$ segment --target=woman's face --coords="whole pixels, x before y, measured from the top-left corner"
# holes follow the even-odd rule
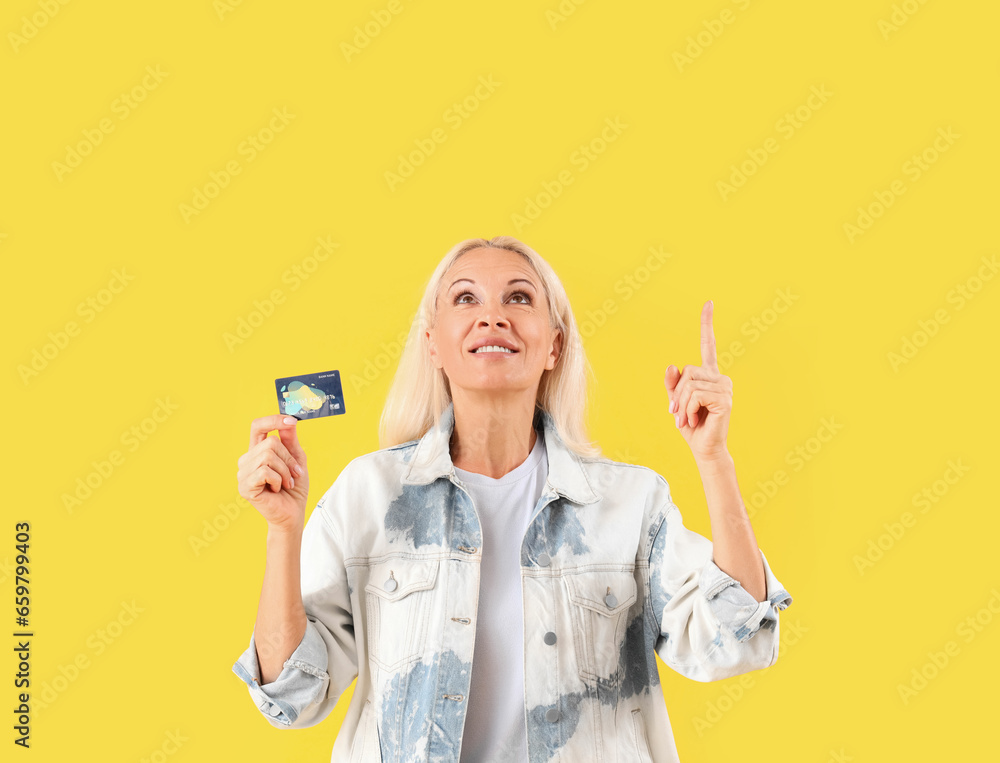
[[[436,368],[444,368],[454,397],[456,389],[508,391],[529,390],[533,397],[544,369],[553,369],[561,349],[561,331],[550,327],[548,304],[540,280],[525,259],[517,252],[483,247],[464,253],[444,275],[439,291],[435,326],[426,332],[431,359]],[[490,343],[513,348],[513,353],[491,351],[473,352],[474,348],[488,338]]]

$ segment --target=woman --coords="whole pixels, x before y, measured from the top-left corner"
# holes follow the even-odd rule
[[[325,719],[356,676],[357,682],[331,761],[678,761],[653,653],[675,670],[697,681],[713,681],[775,664],[778,651],[778,613],[792,602],[756,544],[726,444],[733,385],[717,368],[710,301],[702,308],[702,366],[667,367],[665,383],[676,424],[695,456],[705,488],[714,543],[684,527],[665,479],[646,467],[610,461],[588,442],[585,435],[586,361],[565,291],[549,264],[518,239],[502,237],[461,241],[440,262],[427,286],[383,411],[379,450],[351,460],[304,522],[309,480],[294,421],[271,415],[252,421],[249,451],[239,459],[239,491],[268,521],[266,572],[254,631],[248,648],[233,667],[266,719],[277,728],[309,727]]]

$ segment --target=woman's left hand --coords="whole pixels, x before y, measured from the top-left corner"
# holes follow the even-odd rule
[[[697,460],[711,460],[728,454],[726,439],[732,406],[733,386],[730,377],[720,374],[717,364],[716,347],[712,321],[713,313],[713,302],[709,301],[704,304],[701,315],[701,366],[685,366],[680,372],[673,364],[667,367],[665,377],[665,384],[670,400],[669,411],[674,414],[677,425]]]

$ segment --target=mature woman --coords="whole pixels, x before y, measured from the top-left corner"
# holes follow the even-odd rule
[[[252,421],[249,451],[239,459],[239,492],[268,520],[267,561],[256,624],[247,649],[233,667],[266,719],[277,728],[311,727],[326,718],[355,677],[357,681],[331,761],[678,761],[654,655],[688,678],[711,682],[775,664],[778,652],[779,612],[792,602],[756,544],[726,442],[733,385],[717,368],[711,301],[701,311],[702,365],[665,369],[669,408],[698,465],[710,513],[713,542],[685,528],[665,479],[646,467],[608,460],[587,441],[585,425],[587,363],[565,291],[551,267],[532,249],[512,237],[461,241],[440,261],[427,286],[382,415],[379,450],[351,460],[305,522],[309,477],[293,419],[269,416]]]

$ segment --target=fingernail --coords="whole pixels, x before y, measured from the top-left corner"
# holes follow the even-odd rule
[[[300,474],[301,476],[304,472],[304,471],[302,467],[296,463],[294,466],[296,473]]]
[[[283,420],[284,425],[285,424],[295,424],[297,420],[293,417],[289,416],[285,416]]]
[[[292,477],[290,477],[290,484],[291,488],[294,488],[294,478]]]

